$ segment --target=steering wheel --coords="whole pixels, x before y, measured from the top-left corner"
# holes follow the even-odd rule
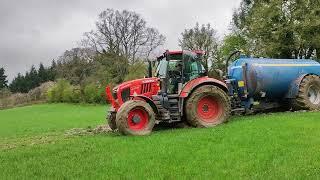
[[[181,72],[174,70],[168,72],[170,78],[176,78],[181,76]]]

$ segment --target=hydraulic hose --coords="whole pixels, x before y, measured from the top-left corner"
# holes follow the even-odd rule
[[[241,50],[236,50],[238,51],[235,51],[229,55],[228,59],[226,61],[225,70],[226,74],[228,72],[228,68],[229,62],[233,56],[239,53],[243,53],[242,52]]]

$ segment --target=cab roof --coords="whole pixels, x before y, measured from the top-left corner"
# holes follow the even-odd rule
[[[174,56],[180,56],[178,55],[186,54],[190,56],[192,56],[192,54],[197,55],[201,55],[205,54],[205,51],[199,50],[190,51],[186,50],[180,50],[172,51],[166,50],[168,51],[164,52],[162,56],[157,57],[158,60],[162,59],[167,56],[168,56],[168,55],[172,57],[172,56],[175,57],[175,58],[172,59],[174,59],[177,57]]]
[[[165,53],[167,53],[171,55],[182,54],[184,52],[188,52],[187,50],[181,50],[171,51],[167,50]],[[191,52],[201,55],[205,54],[205,52],[201,50],[194,50],[192,51],[188,51],[190,52]]]

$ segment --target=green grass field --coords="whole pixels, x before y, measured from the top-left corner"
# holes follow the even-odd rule
[[[282,113],[241,117],[235,117],[228,123],[215,128],[201,129],[188,128],[184,129],[165,129],[154,132],[151,136],[139,137],[126,137],[111,133],[106,134],[75,136],[66,135],[66,131],[75,128],[81,128],[94,127],[105,122],[104,118],[106,107],[101,106],[54,104],[44,104],[0,111],[0,179],[105,179],[109,178],[122,179],[210,179],[214,178],[233,179],[320,179],[320,112],[296,113]]]

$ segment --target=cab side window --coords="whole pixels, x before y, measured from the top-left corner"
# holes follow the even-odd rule
[[[199,62],[197,61],[186,61],[185,64],[185,76],[187,81],[189,81],[198,77],[199,77],[200,73]]]

